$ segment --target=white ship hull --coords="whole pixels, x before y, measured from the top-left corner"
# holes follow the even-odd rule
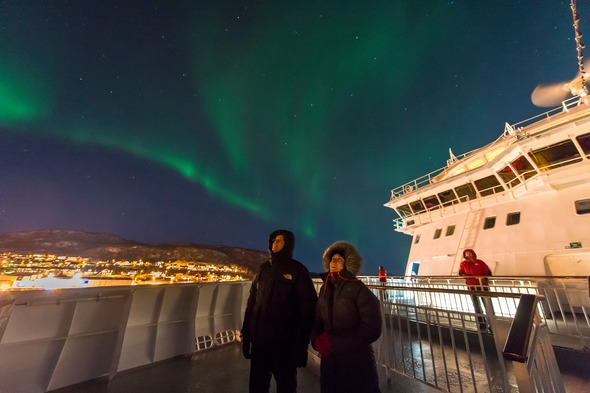
[[[589,276],[590,270],[590,105],[576,98],[560,108],[513,126],[507,126],[506,132],[495,142],[457,158],[452,155],[446,167],[392,190],[390,200],[385,206],[395,209],[400,218],[396,220],[396,230],[413,237],[405,275],[439,276],[456,275],[465,248],[472,248],[490,267],[495,276]]]

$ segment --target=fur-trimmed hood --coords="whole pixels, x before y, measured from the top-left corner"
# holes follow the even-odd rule
[[[331,245],[327,248],[323,255],[322,264],[324,271],[328,272],[331,258],[336,250],[340,251],[344,254],[345,264],[345,269],[349,272],[356,276],[360,273],[363,263],[363,259],[356,249],[353,245],[347,242],[343,241],[337,241]]]

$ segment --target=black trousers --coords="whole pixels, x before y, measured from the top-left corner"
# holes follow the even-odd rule
[[[474,310],[476,314],[485,314],[485,310],[482,305],[482,301],[484,300],[479,297],[475,295],[471,295],[472,300],[473,302]],[[480,331],[487,331],[488,327],[487,321],[485,317],[477,315],[477,318]],[[469,289],[475,291],[489,291],[489,287],[485,286],[470,286]],[[493,308],[490,310],[493,315],[494,311]],[[490,308],[491,306],[491,298],[490,300]]]
[[[473,303],[474,310],[476,314],[485,314],[485,313],[480,302],[480,298],[478,296],[472,295],[471,296]],[[487,323],[485,317],[478,315],[477,318],[479,324],[479,328],[482,332],[487,330]]]
[[[251,360],[250,372],[249,389],[249,393],[268,393],[270,389],[271,378],[274,376],[277,388],[277,393],[296,393],[297,389],[297,376],[296,367],[292,366],[290,358],[283,353],[280,354],[271,350],[266,351],[262,350],[257,350],[253,348]]]

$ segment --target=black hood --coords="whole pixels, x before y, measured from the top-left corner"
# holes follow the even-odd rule
[[[295,238],[293,233],[287,230],[280,229],[272,232],[269,236],[269,242],[268,249],[270,253],[272,261],[279,259],[279,260],[292,259],[295,242]],[[283,249],[277,253],[272,253],[272,246],[273,240],[279,235],[283,235],[285,242]]]

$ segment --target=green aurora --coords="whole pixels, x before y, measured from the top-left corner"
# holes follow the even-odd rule
[[[499,93],[519,87],[519,103],[545,75],[529,75],[530,79],[518,81],[519,69],[553,60],[569,76],[570,70],[555,59],[555,47],[567,53],[562,41],[550,46],[538,37],[558,33],[570,38],[568,9],[564,6],[563,30],[549,23],[556,12],[526,3],[514,8],[511,1],[492,5],[434,1],[229,1],[55,2],[0,0],[0,135],[50,139],[63,144],[125,154],[141,162],[164,166],[206,192],[207,197],[271,229],[283,226],[316,241],[313,247],[322,248],[331,240],[348,240],[389,259],[394,235],[389,221],[394,214],[383,207],[390,188],[443,166],[449,148],[466,151],[497,136],[504,121],[516,119],[517,107]],[[195,196],[195,222],[208,208],[207,202]],[[519,52],[531,59],[530,64],[511,61]],[[484,102],[478,91],[487,91],[495,103]],[[525,16],[536,22],[534,26],[523,28]],[[471,139],[473,127],[486,127]],[[404,257],[405,249],[395,250],[397,260]]]

